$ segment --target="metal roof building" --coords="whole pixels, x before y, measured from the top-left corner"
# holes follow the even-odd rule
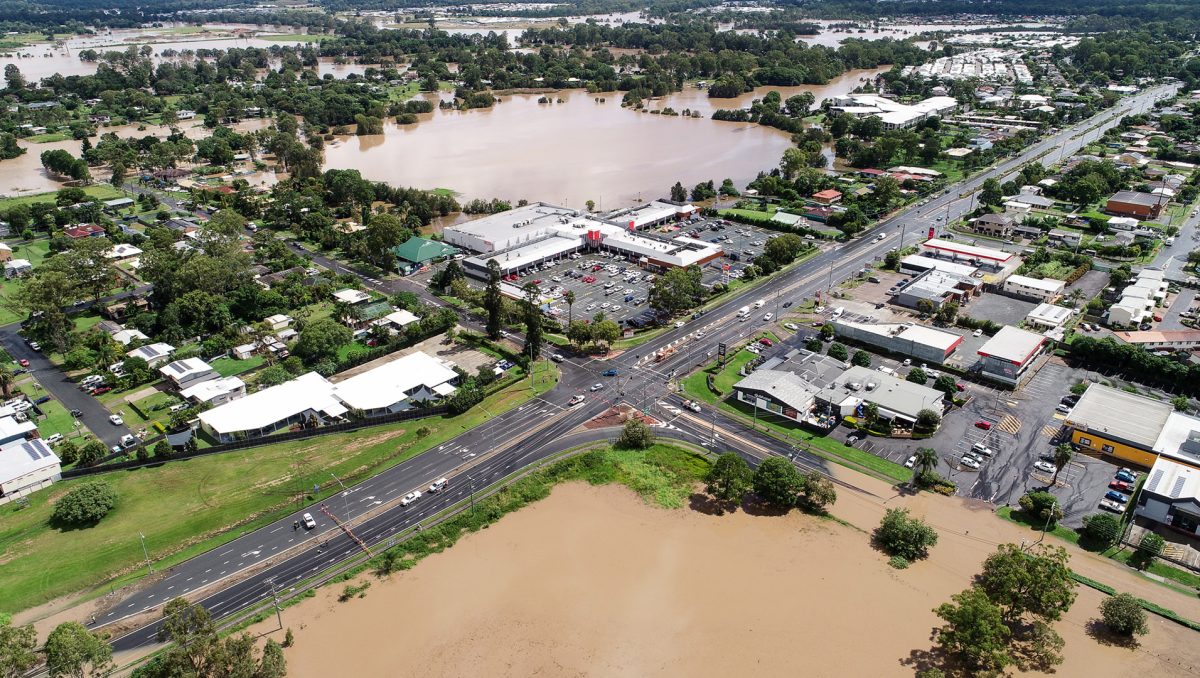
[[[1004,326],[977,351],[983,362],[982,372],[987,377],[1013,385],[1019,384],[1040,352],[1047,341],[1046,336],[1011,326]]]

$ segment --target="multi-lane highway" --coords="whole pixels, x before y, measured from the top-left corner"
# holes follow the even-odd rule
[[[730,299],[702,317],[608,360],[575,357],[562,364],[563,377],[556,389],[520,407],[490,418],[486,423],[323,501],[323,506],[306,506],[271,524],[167,570],[100,614],[93,626],[104,626],[148,612],[176,597],[185,596],[211,610],[216,618],[226,617],[271,597],[271,586],[283,590],[361,552],[362,546],[345,533],[324,511],[349,524],[355,536],[368,548],[385,545],[390,538],[487,486],[563,450],[616,435],[613,430],[581,429],[581,425],[618,399],[662,415],[661,402],[670,399],[671,376],[689,372],[722,342],[733,344],[758,330],[759,321],[737,322],[735,309],[761,298],[769,304],[805,299],[884,255],[891,248],[922,240],[928,227],[959,217],[970,208],[970,196],[987,177],[1007,178],[1025,164],[1046,154],[1069,155],[1127,114],[1142,111],[1171,90],[1165,86],[1147,90],[1088,121],[1055,134],[1025,150],[1022,154],[952,187],[931,200],[898,213],[854,241],[829,250]],[[753,462],[771,454],[786,454],[802,467],[824,469],[825,460],[783,446],[780,442],[706,407],[701,413],[666,417],[658,435],[738,451]],[[155,642],[156,622],[114,639],[114,648],[122,652]],[[448,489],[401,507],[399,498],[443,476],[451,479]],[[566,402],[595,382],[606,382],[605,390],[588,394],[584,403],[570,408]],[[313,530],[296,529],[293,524],[307,511],[319,522]],[[668,358],[656,363],[652,354],[668,346],[675,349]],[[599,378],[599,372],[614,368],[621,372],[616,380]]]

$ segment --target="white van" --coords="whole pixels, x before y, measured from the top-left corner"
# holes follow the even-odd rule
[[[745,306],[738,310],[738,318],[744,322],[749,316],[751,310],[749,306]]]
[[[765,305],[765,301],[762,299],[760,299],[755,302],[754,303],[754,308],[757,309],[761,308]]]
[[[435,481],[429,486],[428,491],[431,493],[436,493],[447,487],[448,481],[444,476]]]
[[[837,307],[832,314],[832,318],[836,319],[842,316],[844,312],[844,307]]]

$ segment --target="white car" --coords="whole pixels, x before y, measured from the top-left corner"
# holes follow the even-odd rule
[[[773,313],[766,313],[763,318],[763,322],[768,322],[772,320],[774,316]]]
[[[960,460],[961,465],[973,469],[979,469],[981,465],[979,461],[972,457],[968,456],[963,456]]]
[[[448,484],[448,480],[444,477],[435,481],[429,486],[428,491],[430,493],[436,493],[440,491],[445,488]]]
[[[589,390],[593,392],[601,390],[604,386],[602,383],[596,383],[589,388]]]
[[[799,329],[797,325],[789,322],[784,324],[784,327],[789,330],[793,331],[797,331]]]
[[[1125,512],[1125,506],[1112,500],[1106,499],[1102,499],[1099,503],[1100,508],[1119,514]]]
[[[904,467],[907,468],[912,469],[915,465],[917,457],[916,455],[911,455],[904,464]]]
[[[568,407],[572,407],[581,403],[584,402],[585,398],[582,394],[577,394],[570,399],[568,403]]]
[[[994,455],[994,451],[985,445],[981,443],[975,443],[972,448],[972,452],[985,456],[990,457]]]
[[[681,328],[684,326],[685,322],[681,320],[675,322],[674,326],[676,329]]]
[[[1034,463],[1034,468],[1040,471],[1047,473],[1052,473],[1056,472],[1057,468],[1054,464],[1046,461],[1038,461]]]
[[[123,418],[118,415],[113,414],[109,416],[109,421],[114,425],[120,426],[124,424]]]
[[[312,515],[306,512],[302,515],[301,522],[306,529],[312,529],[316,527],[316,523]]]
[[[138,439],[131,434],[127,434],[122,436],[120,440],[121,445],[126,448],[134,446],[138,443]]]
[[[701,412],[701,407],[697,402],[693,401],[688,401],[685,403],[685,407],[694,412],[697,413]]]
[[[973,337],[977,338],[982,336],[984,330],[980,329],[976,329],[973,333]]]
[[[411,504],[421,497],[422,493],[418,490],[414,490],[403,497],[401,501],[401,506],[407,506]]]
[[[55,433],[46,438],[45,441],[48,445],[54,445],[59,443],[64,440],[64,436],[60,433]]]
[[[905,367],[911,366],[912,362],[911,358],[905,358],[902,364]]]

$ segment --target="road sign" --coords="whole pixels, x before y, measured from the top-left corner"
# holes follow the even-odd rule
[[[718,344],[718,356],[723,359],[726,355],[727,345],[722,342]]]

